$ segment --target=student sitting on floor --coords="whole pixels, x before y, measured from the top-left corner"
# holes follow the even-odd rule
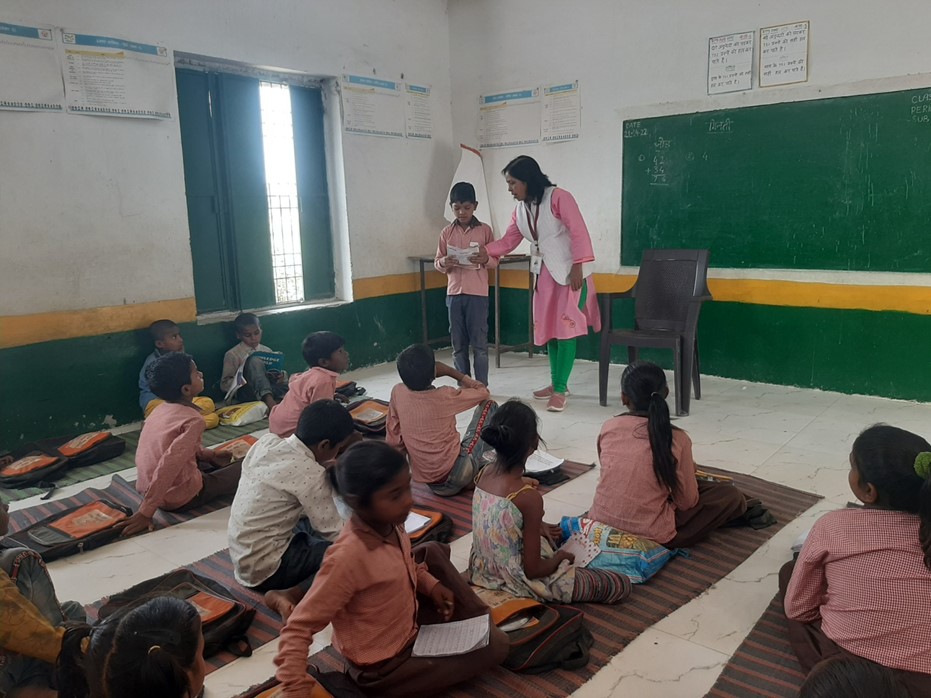
[[[310,369],[292,377],[288,386],[288,391],[281,403],[273,407],[269,415],[269,430],[281,438],[289,437],[294,433],[303,410],[310,404],[319,400],[332,400],[335,396],[338,375],[349,368],[349,355],[345,348],[345,340],[334,332],[320,331],[308,335],[304,340],[302,346],[303,357]]]
[[[366,693],[377,696],[438,695],[446,688],[475,676],[503,662],[509,650],[508,636],[490,623],[488,645],[467,654],[442,657],[412,657],[412,649],[420,625],[475,617],[489,613],[487,607],[478,599],[448,559],[448,547],[429,542],[414,551],[403,527],[412,505],[410,472],[402,455],[384,442],[364,441],[349,448],[331,472],[336,489],[353,512],[336,542],[330,547],[312,587],[297,606],[282,631],[275,663],[285,696],[305,698],[315,694],[316,682],[307,674],[307,654],[314,635],[333,622],[333,644],[347,661],[349,677]]]
[[[628,412],[609,420],[603,425],[598,441],[601,474],[588,517],[623,531],[658,542],[668,548],[690,547],[714,530],[744,515],[748,507],[746,497],[731,484],[715,482],[697,482],[691,441],[686,432],[672,425],[666,400],[668,388],[663,370],[654,363],[642,361],[627,365],[621,379],[622,401]]]
[[[57,600],[53,584],[44,563],[38,554],[23,547],[7,547],[1,537],[7,534],[9,521],[7,505],[0,502],[0,696],[11,698],[49,698],[58,694],[52,687],[54,667],[62,646],[64,631],[61,626],[67,621],[86,621],[83,606],[73,601],[61,603]]]
[[[150,379],[148,373],[157,358],[167,353],[184,351],[184,343],[178,325],[170,320],[164,319],[153,322],[149,327],[149,331],[155,345],[155,349],[145,360],[139,375],[138,385],[140,393],[139,401],[145,418],[160,404],[165,401],[155,396],[150,387]],[[194,403],[204,416],[208,429],[218,426],[219,420],[214,414],[216,407],[212,399],[205,396],[198,396],[194,398]]]
[[[472,502],[473,522],[473,539],[469,565],[471,582],[480,587],[506,591],[515,596],[532,598],[539,601],[617,603],[629,596],[632,582],[625,576],[611,571],[575,568],[573,555],[563,550],[554,551],[551,542],[555,526],[543,522],[544,504],[542,496],[523,476],[526,460],[539,446],[537,415],[532,408],[518,400],[509,400],[500,407],[483,429],[482,439],[495,449],[496,459],[479,473]]]
[[[864,430],[854,442],[850,456],[849,484],[853,494],[866,506],[841,509],[825,514],[813,525],[796,562],[785,565],[779,575],[789,627],[789,638],[804,670],[809,671],[815,663],[829,656],[861,657],[893,669],[913,696],[931,696],[931,479],[931,444],[922,437],[898,428],[879,424]]]
[[[221,389],[225,394],[231,389],[241,367],[245,384],[236,391],[232,400],[238,402],[263,401],[271,410],[288,392],[287,376],[286,372],[268,372],[265,363],[260,357],[251,356],[256,352],[275,353],[268,347],[261,344],[262,330],[259,318],[251,313],[241,313],[234,320],[235,335],[241,341],[225,353],[224,357],[221,382]]]
[[[386,426],[388,443],[406,452],[409,458],[413,481],[427,483],[434,493],[441,496],[452,496],[471,485],[484,464],[485,445],[480,438],[482,427],[498,407],[489,397],[489,391],[483,384],[436,360],[432,348],[423,344],[415,344],[402,351],[397,360],[398,372],[403,382],[392,389]],[[460,439],[456,422],[456,414],[476,407],[464,438]],[[458,380],[460,387],[443,386],[435,387],[432,382],[443,375]]]
[[[105,696],[115,698],[194,698],[200,696],[203,689],[206,667],[203,656],[204,644],[200,616],[196,608],[186,601],[169,597],[156,597],[123,615],[116,615],[94,626],[84,624],[69,628],[65,635],[58,673],[61,698],[95,698]]]
[[[151,371],[151,387],[155,394],[166,401],[155,409],[143,425],[135,457],[137,472],[136,489],[144,496],[138,512],[124,522],[123,536],[151,529],[153,516],[158,509],[169,511],[190,509],[235,492],[240,476],[241,462],[230,463],[230,454],[203,448],[201,439],[206,425],[192,399],[204,389],[203,377],[190,355],[176,352],[159,357]]]
[[[349,445],[361,438],[347,410],[334,400],[320,400],[306,407],[301,414],[296,433],[284,440],[270,433],[262,437],[253,445],[243,463],[242,476],[231,510],[228,528],[230,552],[236,580],[243,585],[265,593],[266,604],[286,619],[311,584],[327,548],[340,532],[343,522],[335,505],[333,489],[323,464],[335,458]]]

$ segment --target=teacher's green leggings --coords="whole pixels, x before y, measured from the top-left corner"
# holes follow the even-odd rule
[[[568,388],[568,382],[575,361],[577,349],[577,338],[563,340],[553,339],[547,343],[547,348],[551,371],[551,382],[556,393],[566,393]],[[587,299],[587,278],[583,284],[580,296],[579,309],[583,308]]]

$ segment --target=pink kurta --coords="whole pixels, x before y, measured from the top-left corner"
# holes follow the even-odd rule
[[[601,330],[601,320],[592,275],[585,279],[588,289],[585,305],[579,310],[581,290],[575,291],[568,285],[564,285],[554,280],[547,267],[545,257],[537,281],[533,301],[534,331],[534,343],[540,347],[552,339],[569,339],[587,335],[589,325],[597,332]],[[594,261],[594,254],[590,236],[575,199],[567,191],[555,188],[552,194],[551,205],[552,214],[564,224],[569,232],[573,263],[582,263]],[[513,251],[524,238],[517,224],[517,208],[502,239],[486,246],[489,256],[500,257]]]

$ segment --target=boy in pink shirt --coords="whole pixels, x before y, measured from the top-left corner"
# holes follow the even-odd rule
[[[392,389],[386,427],[386,441],[408,454],[413,481],[425,483],[439,496],[452,496],[473,484],[475,477],[484,465],[483,455],[488,447],[480,438],[482,428],[498,407],[490,398],[487,387],[451,367],[436,361],[433,350],[428,345],[418,344],[406,348],[397,359],[398,372],[403,382]],[[474,407],[475,411],[464,438],[460,439],[455,419],[458,414]],[[432,385],[435,378],[445,376],[458,380],[460,387]]]
[[[205,423],[193,400],[204,388],[203,376],[189,354],[174,352],[159,357],[150,370],[150,386],[155,395],[164,400],[145,421],[136,452],[137,477],[136,488],[144,496],[139,510],[124,523],[123,535],[132,535],[152,528],[152,519],[158,509],[169,511],[189,509],[235,492],[240,478],[241,462],[231,463],[230,453],[219,453],[201,447]]]
[[[466,375],[471,375],[469,356],[470,345],[473,353],[475,379],[484,385],[488,385],[488,268],[497,267],[497,258],[489,258],[481,265],[474,258],[484,246],[494,241],[492,229],[473,215],[478,205],[473,185],[465,181],[454,184],[450,193],[450,205],[456,217],[455,221],[442,230],[435,258],[435,268],[448,276],[447,301],[455,369]],[[451,252],[450,248],[461,250],[474,249],[474,254],[465,261]]]
[[[289,383],[289,389],[282,402],[273,407],[269,416],[269,428],[272,433],[282,438],[286,438],[294,434],[303,409],[312,403],[321,400],[334,399],[338,375],[349,368],[349,355],[344,346],[345,340],[335,332],[321,331],[307,335],[302,345],[302,354],[310,369],[292,377]]]

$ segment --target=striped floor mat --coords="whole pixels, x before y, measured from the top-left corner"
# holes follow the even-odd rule
[[[119,434],[118,436],[126,441],[126,450],[119,457],[93,465],[79,468],[66,472],[55,478],[55,483],[59,488],[89,480],[99,476],[115,473],[135,467],[135,454],[141,430]],[[213,446],[237,437],[267,428],[268,424],[267,418],[242,427],[220,426],[204,432],[203,443],[205,447]],[[12,489],[0,487],[0,499],[6,502],[16,501],[44,493],[48,490],[36,487]]]
[[[805,677],[788,640],[785,617],[779,599],[774,597],[767,609],[726,665],[723,671],[707,696],[711,698],[795,698]]]
[[[816,503],[821,497],[745,475],[705,468],[705,470],[729,475],[746,495],[761,499],[777,519],[778,525],[759,531],[747,528],[723,529],[692,549],[690,559],[676,558],[647,584],[635,586],[631,598],[616,607],[581,604],[595,640],[589,665],[580,671],[554,671],[538,675],[515,674],[500,668],[444,695],[457,697],[474,696],[548,698],[568,695],[581,686],[641,632],[700,594],[732,571],[787,523]],[[343,662],[332,647],[312,657],[312,661],[322,669],[340,670]],[[739,695],[761,695],[754,692]]]
[[[418,507],[445,512],[453,520],[454,526],[453,540],[472,531],[472,490],[464,491],[452,497],[442,497],[434,494],[427,485],[420,483],[412,483],[413,499]],[[541,485],[539,489],[544,493],[548,492],[594,468],[594,464],[586,464],[566,460],[560,468],[566,479],[554,485]]]
[[[114,475],[109,486],[103,490],[87,489],[69,497],[18,510],[10,513],[10,534],[15,533],[32,524],[54,514],[62,512],[72,507],[104,499],[128,507],[134,511],[138,510],[142,497],[135,489],[135,484],[126,480],[119,475]],[[229,506],[233,500],[231,495],[183,512],[157,512],[153,521],[156,528],[161,528],[181,523]]]

